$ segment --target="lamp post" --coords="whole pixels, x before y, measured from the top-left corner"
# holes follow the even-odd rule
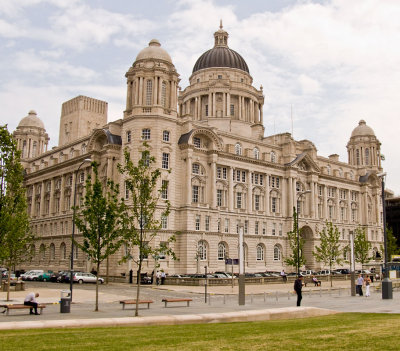
[[[71,245],[70,266],[70,302],[72,303],[73,281],[74,258],[74,246],[75,226],[76,204],[76,197],[77,179],[78,173],[83,164],[87,162],[91,162],[91,159],[87,158],[85,159],[84,159],[75,172],[74,190],[73,209],[73,215],[72,228]]]
[[[239,276],[239,282],[238,280],[239,288],[239,305],[245,305],[245,284],[244,265],[244,253],[243,240],[244,242],[243,233],[243,224],[239,222]]]
[[[383,222],[384,244],[384,278],[382,282],[382,299],[393,299],[392,283],[389,278],[388,271],[388,257],[387,242],[386,219],[386,215],[385,192],[385,181],[386,173],[380,173],[376,175],[381,178],[381,184],[383,216]]]
[[[299,224],[299,217],[298,208],[299,208],[298,204],[300,197],[307,193],[311,193],[311,190],[306,190],[297,193],[297,202],[296,200],[297,207],[297,211],[295,207],[294,209],[296,214],[296,218],[297,244],[297,275],[300,276],[300,243]]]

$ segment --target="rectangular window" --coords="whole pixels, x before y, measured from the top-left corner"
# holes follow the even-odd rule
[[[168,229],[168,217],[166,216],[162,216],[161,219],[161,225],[162,229]]]
[[[260,177],[260,184],[262,187],[263,183],[263,175],[260,174],[259,179]]]
[[[332,219],[333,217],[333,206],[328,206],[329,219]]]
[[[222,206],[222,200],[223,190],[219,189],[217,189],[217,206]]]
[[[234,116],[234,104],[231,104],[230,107],[230,116]]]
[[[318,195],[320,196],[324,195],[323,194],[322,188],[323,190],[322,186],[319,185],[318,188]]]
[[[225,233],[228,233],[229,231],[229,219],[225,218],[225,224],[224,229]]]
[[[275,236],[276,234],[276,223],[273,223],[272,230],[272,235]]]
[[[248,234],[248,230],[249,224],[248,220],[245,220],[244,225],[244,234]]]
[[[200,230],[200,217],[201,219],[200,215],[196,215],[195,220],[195,230],[198,231]]]
[[[149,140],[151,135],[150,129],[142,129],[142,140]]]
[[[227,179],[227,168],[225,167],[222,168],[223,172],[223,179]]]
[[[217,220],[217,231],[220,232],[221,232],[221,220],[219,217]]]
[[[169,131],[163,131],[163,141],[165,142],[169,142],[170,140],[170,135]]]
[[[221,167],[217,167],[217,178],[220,179],[222,178],[222,168]]]
[[[274,197],[272,197],[271,200],[271,211],[274,213],[278,212],[277,211],[277,201],[275,200],[278,200]]]
[[[236,181],[240,182],[241,176],[241,172],[242,171],[238,170],[236,172]]]
[[[197,137],[194,137],[193,139],[193,143],[196,148],[200,148],[201,146],[201,139]]]
[[[255,204],[255,210],[259,211],[260,209],[260,195],[258,195],[256,194],[254,199],[255,203],[254,206]]]
[[[266,224],[264,221],[262,229],[262,234],[265,235],[266,235]]]
[[[210,229],[210,216],[206,215],[208,216],[205,216],[205,231],[209,231]]]
[[[341,221],[344,221],[345,219],[345,208],[343,207],[340,208],[341,214]]]
[[[126,142],[129,143],[131,142],[131,131],[127,131],[126,134]]]
[[[241,192],[237,192],[237,208],[240,209],[242,208],[242,194]]]
[[[197,186],[193,185],[192,188],[192,202],[194,203],[198,203],[199,201],[199,186]]]
[[[165,200],[168,199],[168,189],[169,181],[167,180],[162,180],[162,185],[161,198]]]
[[[244,171],[242,171],[242,182],[246,182],[246,172]]]
[[[259,223],[257,220],[255,223],[255,235],[258,235],[259,233]]]
[[[199,174],[200,172],[200,165],[196,163],[194,164],[192,164],[192,173],[195,174]]]
[[[162,168],[165,169],[169,169],[169,155],[170,157],[169,153],[163,153],[162,156]]]
[[[283,234],[283,228],[282,224],[279,224],[279,236],[282,236]]]
[[[280,186],[280,179],[279,177],[271,176],[269,178],[269,183],[270,187],[275,188],[279,188]]]
[[[206,104],[205,107],[205,116],[208,116],[208,104]]]

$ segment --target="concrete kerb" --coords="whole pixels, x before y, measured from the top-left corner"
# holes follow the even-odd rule
[[[335,314],[340,312],[324,309],[312,307],[288,307],[284,308],[240,311],[220,313],[157,316],[137,317],[105,318],[91,319],[53,320],[38,321],[8,322],[0,324],[0,330],[32,329],[47,328],[67,328],[100,327],[130,326],[175,325],[186,324],[219,323],[244,322],[302,318],[321,316]]]

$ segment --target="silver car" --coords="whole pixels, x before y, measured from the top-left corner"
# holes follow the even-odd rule
[[[96,283],[96,277],[94,274],[90,273],[75,272],[73,276],[73,282],[76,283],[76,282],[80,284],[85,283]],[[104,283],[104,279],[99,277],[98,279],[99,283],[103,284]]]

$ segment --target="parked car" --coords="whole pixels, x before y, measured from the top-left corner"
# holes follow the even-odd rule
[[[49,281],[52,282],[58,282],[58,279],[63,272],[64,271],[61,271],[57,272],[53,272],[50,276],[50,277]]]
[[[330,270],[321,270],[316,273],[318,275],[330,275]]]
[[[281,277],[280,272],[270,271],[266,271],[266,274],[267,272],[270,276],[275,277]]]
[[[44,273],[44,271],[42,270],[32,270],[22,275],[21,276],[23,280],[29,280],[27,281],[37,280],[39,276],[40,275]]]
[[[17,284],[15,283],[19,280],[18,279],[15,274],[12,273],[10,276],[10,285],[12,286]],[[3,280],[8,281],[8,274],[7,274],[3,276]]]
[[[215,272],[214,273],[214,274],[223,275],[222,278],[232,278],[231,274],[227,273],[228,272],[217,271]]]
[[[311,270],[303,270],[305,271],[301,271],[300,274],[303,276],[308,276],[315,275],[316,273],[315,271]]]
[[[341,273],[342,274],[350,274],[350,270],[349,269],[345,269],[341,268],[342,269],[337,269],[336,271]]]
[[[82,284],[83,283],[96,283],[96,277],[95,275],[91,273],[75,272],[73,275],[73,282],[76,283]],[[104,279],[99,277],[100,278],[97,278],[100,283],[102,284],[104,283]]]
[[[37,277],[38,282],[39,281],[44,281],[42,282],[50,281],[50,279],[52,272],[45,272],[41,274]]]

